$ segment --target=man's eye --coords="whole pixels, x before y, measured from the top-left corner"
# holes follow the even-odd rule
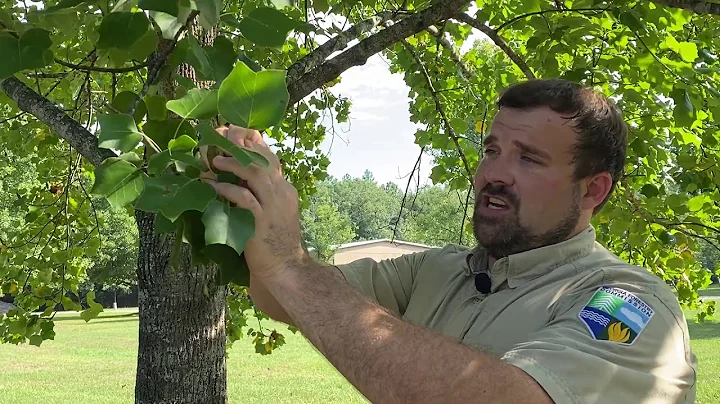
[[[485,149],[484,154],[488,155],[490,154],[494,154],[497,152],[493,149]]]
[[[538,162],[530,157],[526,156],[522,156],[522,158],[521,159],[526,162],[535,163],[537,163]]]

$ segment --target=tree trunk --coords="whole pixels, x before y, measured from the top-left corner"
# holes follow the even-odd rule
[[[201,266],[191,267],[189,249],[185,244],[181,256],[181,269],[176,271],[170,266],[170,254],[174,237],[170,235],[154,235],[154,215],[137,211],[136,215],[140,242],[138,266],[139,309],[140,325],[135,396],[138,403],[227,403],[225,353],[226,341],[224,317],[226,297],[225,289],[214,286],[215,268]]]
[[[190,251],[188,244],[183,244],[179,270],[173,269],[170,263],[170,254],[175,240],[172,234],[156,235],[154,231],[155,215],[137,211],[135,215],[138,227],[140,243],[138,265],[138,300],[140,321],[138,355],[135,396],[137,403],[227,403],[226,374],[226,345],[225,322],[226,288],[215,286],[216,266],[191,266]],[[196,20],[190,28],[203,46],[211,46],[217,34],[216,28],[203,33]],[[175,97],[175,83],[171,73],[161,79],[161,93],[170,99]],[[211,84],[198,81],[191,66],[183,64],[178,69],[179,74],[194,81],[198,87],[207,87]]]

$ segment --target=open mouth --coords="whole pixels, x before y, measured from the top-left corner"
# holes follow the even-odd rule
[[[486,196],[485,199],[485,204],[489,209],[496,210],[506,210],[510,209],[510,205],[505,201],[499,198],[490,196]]]

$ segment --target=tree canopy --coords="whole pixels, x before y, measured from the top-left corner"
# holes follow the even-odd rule
[[[56,304],[82,311],[88,321],[102,310],[90,293],[82,304],[72,298],[102,244],[94,198],[102,196],[115,211],[135,212],[139,227],[150,216],[156,237],[174,241],[170,262],[176,269],[211,268],[204,295],[223,297],[228,283],[233,307],[250,308],[237,302],[249,280],[242,253],[254,230],[252,214],[223,202],[198,176],[209,156],[224,152],[246,165],[268,163],[256,153],[229,143],[212,128],[229,123],[261,130],[277,147],[289,180],[296,186],[306,206],[318,180],[325,180],[329,159],[318,147],[335,123],[347,122],[352,107],[347,95],[332,91],[344,72],[378,53],[388,60],[391,71],[401,73],[409,89],[411,118],[419,127],[415,142],[435,159],[431,179],[465,195],[465,207],[472,205],[472,173],[483,155],[479,144],[493,118],[498,91],[514,82],[537,77],[561,77],[597,88],[617,102],[631,128],[626,173],[609,205],[594,220],[600,241],[625,260],[647,268],[676,288],[682,305],[698,306],[698,289],[709,283],[709,274],[698,263],[699,241],[719,251],[720,141],[717,122],[720,117],[720,18],[720,5],[703,1],[506,0],[381,2],[370,0],[170,0],[52,0],[36,3],[1,0],[0,13],[0,108],[0,138],[4,154],[2,203],[20,214],[0,217],[0,285],[2,292],[13,296],[18,307],[0,319],[0,341],[39,343],[53,336],[52,317]],[[352,231],[363,237],[384,235],[390,222],[370,218]],[[459,49],[474,31],[486,39],[463,54]],[[150,240],[141,231],[140,262],[149,263]],[[339,202],[310,211],[317,217],[346,208]],[[264,334],[256,343],[270,351],[278,334]],[[156,287],[152,278],[144,275],[141,288]],[[713,312],[711,302],[700,307],[701,316]],[[230,330],[241,317],[227,314]],[[237,180],[220,172],[221,181]]]

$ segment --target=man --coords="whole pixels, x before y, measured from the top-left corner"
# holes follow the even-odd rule
[[[563,80],[533,80],[510,87],[500,96],[498,113],[485,140],[483,157],[474,179],[476,198],[473,229],[479,245],[474,250],[452,245],[381,262],[364,259],[342,266],[322,265],[310,259],[302,247],[296,190],[284,179],[277,159],[255,131],[234,127],[218,130],[237,143],[266,155],[271,167],[242,167],[230,157],[215,158],[215,166],[247,180],[248,188],[211,181],[220,195],[255,214],[257,235],[247,244],[245,254],[251,273],[251,294],[257,305],[273,318],[295,325],[361,393],[373,402],[633,403],[638,402],[669,403],[695,401],[696,362],[689,346],[689,337],[681,307],[666,285],[647,270],[630,266],[596,243],[591,218],[606,203],[623,171],[626,149],[626,127],[620,115],[608,99],[587,88]]]

